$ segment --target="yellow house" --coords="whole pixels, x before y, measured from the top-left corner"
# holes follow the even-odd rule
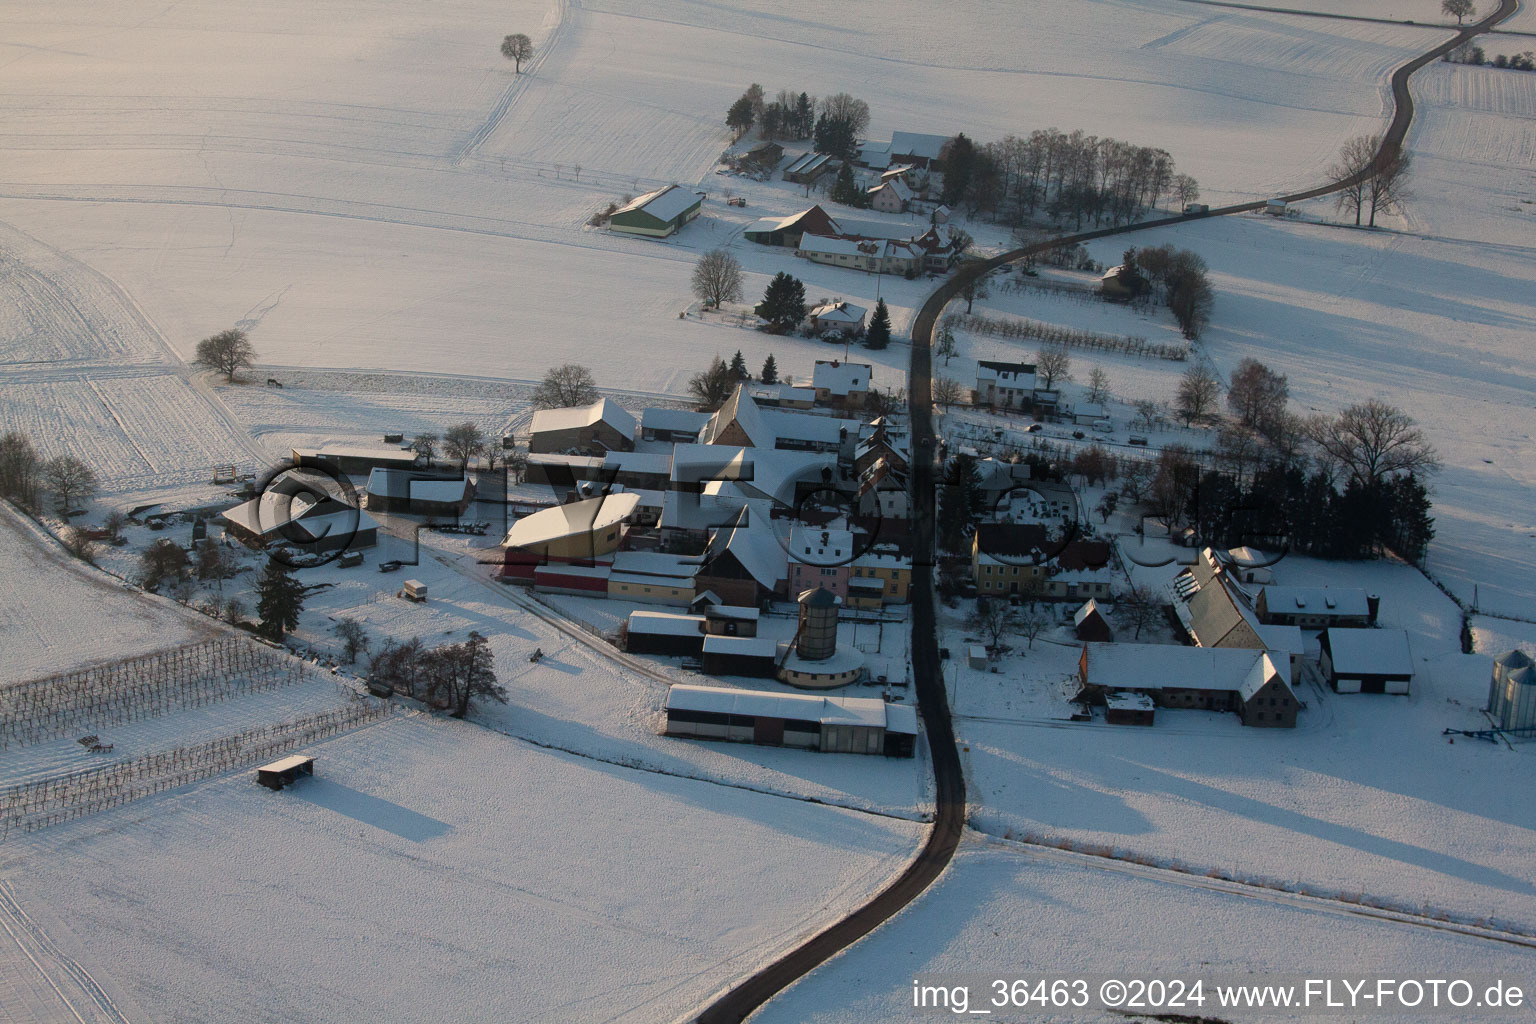
[[[889,604],[903,604],[908,602],[911,577],[911,560],[892,551],[882,551],[878,548],[856,558],[851,564],[848,585],[848,603],[851,607],[877,609]]]

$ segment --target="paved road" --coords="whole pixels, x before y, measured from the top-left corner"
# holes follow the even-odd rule
[[[968,266],[942,283],[927,299],[913,321],[909,385],[913,453],[912,488],[914,555],[912,584],[913,674],[935,776],[936,820],[922,851],[896,881],[854,912],[720,996],[696,1018],[698,1024],[739,1024],[778,992],[858,940],[917,898],[949,866],[965,825],[965,785],[938,659],[933,579],[938,466],[936,462],[931,395],[931,346],[933,331],[943,310],[972,278],[1053,247],[1157,227],[1261,209],[1263,200],[1213,209],[1204,214],[1173,217],[1073,234],[1029,245]],[[1515,12],[1519,0],[1503,0],[1498,11],[1394,71],[1391,81],[1396,110],[1376,159],[1383,160],[1400,150],[1412,120],[1413,107],[1407,84],[1411,75],[1469,38],[1488,31]],[[1290,202],[1325,196],[1363,178],[1364,174],[1281,197]]]

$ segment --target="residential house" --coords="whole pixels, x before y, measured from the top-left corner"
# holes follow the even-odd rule
[[[693,410],[664,408],[648,408],[643,410],[640,422],[640,433],[643,440],[671,443],[691,443],[696,441],[699,433],[709,421],[711,414]]]
[[[808,526],[798,526],[790,529],[788,559],[788,593],[797,594],[820,587],[840,599],[847,601],[851,564],[856,555],[855,538],[851,531],[844,529],[820,529]]]
[[[895,214],[906,212],[914,196],[913,190],[899,177],[894,177],[871,188],[866,193],[871,208],[881,212]]]
[[[973,405],[981,405],[1008,410],[1030,408],[1033,404],[1032,396],[1036,388],[1036,368],[1034,364],[979,360],[977,364],[976,385],[971,398]]]
[[[1261,623],[1269,625],[1294,625],[1306,630],[1365,627],[1375,624],[1380,599],[1357,588],[1302,587],[1269,585],[1261,588],[1255,603],[1255,610]]]
[[[529,453],[603,455],[610,451],[628,451],[634,449],[634,440],[638,427],[634,417],[610,399],[602,398],[588,406],[582,407],[540,410],[533,413]]]
[[[1291,687],[1288,668],[1264,651],[1200,648],[1175,645],[1086,643],[1079,658],[1078,673],[1083,690],[1091,696],[1117,692],[1142,693],[1154,698],[1161,707],[1235,712],[1245,727],[1294,728],[1299,704]]]
[[[835,302],[816,306],[808,314],[812,330],[819,335],[834,330],[839,332],[845,337],[861,337],[865,332],[865,318],[868,312],[864,307],[840,300]]]
[[[814,364],[812,382],[818,404],[841,409],[862,410],[868,402],[872,377],[872,365],[834,360],[818,360]],[[861,331],[863,311],[860,307],[852,307],[858,314]]]

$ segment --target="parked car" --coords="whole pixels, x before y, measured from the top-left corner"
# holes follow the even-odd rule
[[[1143,435],[1130,435],[1129,440],[1129,444],[1133,445],[1146,446],[1148,443],[1148,438]]]
[[[1185,215],[1209,213],[1209,205],[1201,203],[1189,203],[1184,206],[1183,211]]]
[[[403,563],[397,560],[392,560],[379,563],[379,571],[383,573],[388,573],[396,571],[401,568]]]
[[[1040,423],[1032,423],[1025,428],[1026,432],[1033,433],[1041,432],[1042,427]]]

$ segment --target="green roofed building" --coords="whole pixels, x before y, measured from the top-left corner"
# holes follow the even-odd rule
[[[680,230],[682,226],[699,215],[703,197],[678,185],[670,185],[656,191],[643,195],[616,211],[610,218],[609,227],[614,231],[650,237],[666,237]]]

